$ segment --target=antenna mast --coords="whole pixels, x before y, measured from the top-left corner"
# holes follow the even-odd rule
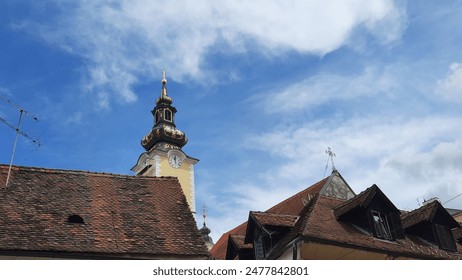
[[[18,139],[19,135],[20,134],[31,140],[32,140],[33,143],[37,143],[39,147],[40,146],[40,142],[30,137],[26,134],[20,130],[23,115],[29,116],[33,118],[37,123],[38,121],[38,117],[28,112],[24,109],[18,105],[6,98],[2,96],[0,96],[0,98],[14,107],[19,110],[20,113],[18,123],[16,127],[10,124],[4,120],[5,119],[0,118],[0,121],[4,123],[8,126],[16,131],[15,139],[14,142],[13,149],[10,161],[7,177],[5,185],[5,190],[8,186],[10,177],[16,149]]]

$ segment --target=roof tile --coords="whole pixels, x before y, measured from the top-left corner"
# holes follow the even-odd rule
[[[24,250],[116,255],[141,255],[146,257],[175,256],[192,256],[206,258],[208,254],[206,247],[200,235],[177,178],[171,177],[138,177],[105,173],[25,167],[13,166],[8,188],[0,190],[0,250]],[[70,215],[80,215],[83,219],[85,224],[74,224],[66,222]],[[0,164],[0,185],[5,181],[8,167]]]

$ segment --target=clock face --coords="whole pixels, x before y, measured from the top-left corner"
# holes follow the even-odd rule
[[[174,168],[178,168],[180,167],[182,163],[182,159],[179,155],[173,154],[169,156],[169,161],[170,165]]]

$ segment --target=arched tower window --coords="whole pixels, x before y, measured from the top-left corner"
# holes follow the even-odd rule
[[[160,118],[160,113],[161,112],[157,111],[155,113],[155,123],[157,124],[159,122]]]
[[[164,111],[165,119],[166,121],[170,121],[171,123],[172,119],[172,111],[169,109],[165,109]]]

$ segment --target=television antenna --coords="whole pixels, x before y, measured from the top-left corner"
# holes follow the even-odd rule
[[[30,117],[37,122],[38,122],[38,116],[32,114],[27,111],[12,101],[3,96],[0,96],[0,98],[12,106],[16,108],[19,112],[19,117],[18,124],[15,126],[9,123],[4,119],[0,117],[0,121],[5,124],[9,127],[16,131],[12,154],[11,157],[9,166],[8,173],[5,185],[5,189],[8,187],[11,171],[13,163],[19,135],[21,135],[32,141],[33,143],[38,145],[39,148],[40,146],[40,142],[31,137],[24,132],[20,130],[21,123],[23,118],[23,116],[28,116]]]

